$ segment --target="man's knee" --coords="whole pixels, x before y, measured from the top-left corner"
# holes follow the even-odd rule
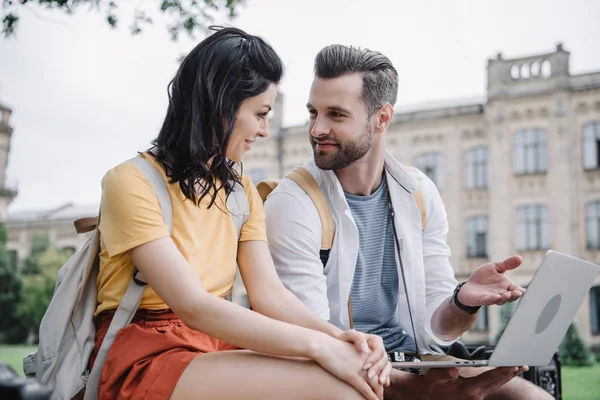
[[[485,399],[488,400],[533,400],[553,400],[552,396],[541,388],[522,378],[516,377],[501,387]]]

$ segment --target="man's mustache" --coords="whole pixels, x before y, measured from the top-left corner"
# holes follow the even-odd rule
[[[313,145],[322,144],[330,144],[339,145],[339,141],[331,137],[321,137],[317,139],[318,138],[311,137],[311,142]]]

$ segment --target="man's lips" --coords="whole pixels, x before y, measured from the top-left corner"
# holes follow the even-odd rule
[[[331,149],[338,146],[337,143],[331,142],[314,142],[316,149],[321,150],[326,150]]]

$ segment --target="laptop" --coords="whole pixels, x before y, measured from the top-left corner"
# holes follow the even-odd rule
[[[520,299],[513,315],[509,321],[489,360],[391,362],[393,367],[405,369],[418,368],[440,368],[474,366],[490,366],[494,367],[511,366],[545,366],[549,364],[583,301],[600,272],[600,266],[596,264],[554,251],[548,251],[536,272],[525,293]]]

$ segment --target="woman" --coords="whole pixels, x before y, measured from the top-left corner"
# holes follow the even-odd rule
[[[351,331],[343,332],[316,317],[282,285],[276,274],[266,241],[262,203],[249,178],[238,174],[235,168],[257,137],[267,137],[268,115],[274,103],[284,67],[273,49],[261,39],[234,28],[220,29],[203,41],[185,58],[170,85],[170,99],[165,121],[151,149],[140,156],[148,160],[163,174],[173,205],[173,227],[171,236],[163,221],[156,195],[142,174],[132,164],[121,164],[108,172],[102,182],[101,243],[96,346],[95,355],[136,266],[149,284],[131,324],[119,332],[109,352],[100,382],[100,398],[207,399],[326,399],[383,398],[383,385],[389,385],[390,366],[380,338]],[[251,213],[238,237],[227,210],[226,199],[235,181],[243,183]],[[254,311],[248,310],[223,299],[231,290],[237,261]]]

